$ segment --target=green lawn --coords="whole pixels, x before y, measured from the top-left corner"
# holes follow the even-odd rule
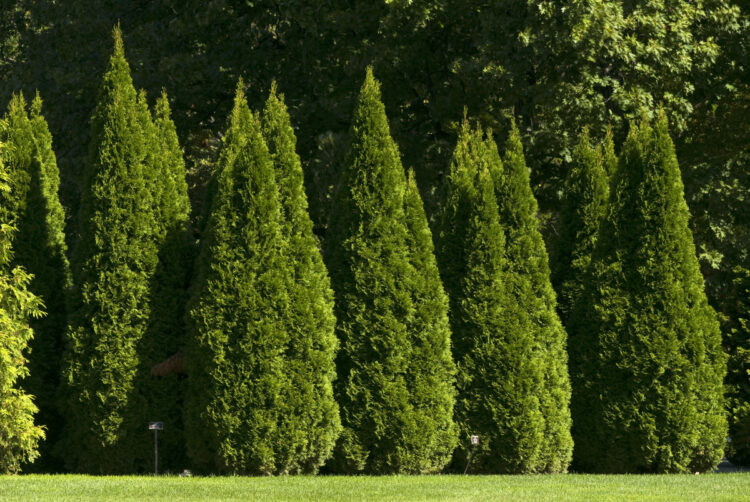
[[[569,475],[520,476],[434,476],[360,477],[306,476],[265,478],[227,477],[220,478],[138,477],[113,477],[24,475],[0,477],[0,501],[83,501],[124,500],[179,502],[183,501],[316,500],[376,500],[380,501],[447,500],[477,501],[482,500],[524,501],[539,500],[570,501],[613,501],[634,500],[695,502],[709,500],[737,502],[750,499],[750,473],[735,474],[620,476]]]

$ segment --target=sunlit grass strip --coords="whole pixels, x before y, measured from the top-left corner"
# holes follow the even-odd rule
[[[266,477],[234,477],[184,478],[172,476],[152,477],[112,477],[27,475],[0,477],[0,501],[101,501],[105,500],[194,501],[296,500],[427,501],[453,500],[462,501],[498,500],[511,501],[553,500],[558,501],[614,501],[629,500],[652,501],[737,501],[750,500],[750,473],[739,474],[612,476],[578,475],[481,476],[446,476],[342,477],[326,476]]]

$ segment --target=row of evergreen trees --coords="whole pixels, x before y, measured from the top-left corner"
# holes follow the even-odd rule
[[[473,472],[566,472],[571,462],[579,470],[620,472],[708,470],[719,461],[726,430],[721,385],[725,365],[715,315],[707,304],[691,238],[679,172],[664,118],[634,126],[617,159],[612,141],[593,147],[585,133],[575,153],[561,212],[563,227],[550,268],[518,130],[511,128],[502,155],[490,133],[462,124],[432,234],[412,172],[406,173],[390,133],[378,85],[369,69],[354,112],[351,139],[321,256],[308,212],[295,136],[282,98],[273,87],[261,115],[250,111],[240,81],[210,188],[207,215],[194,244],[184,164],[165,94],[157,100],[154,115],[133,85],[118,29],[92,120],[92,140],[70,266],[63,232],[64,214],[57,197],[58,173],[38,97],[28,111],[21,95],[13,99],[3,125],[2,143],[8,181],[0,184],[2,203],[0,243],[0,349],[0,405],[17,413],[0,425],[0,470],[13,471],[36,456],[36,445],[46,432],[37,469],[106,473],[144,472],[151,466],[151,437],[145,427],[150,419],[167,422],[159,446],[165,468],[244,474],[312,473],[321,468],[346,473],[427,473],[463,469],[471,454]],[[187,375],[150,376],[151,366],[181,351]],[[32,331],[34,335],[26,371],[23,351]],[[40,304],[41,297],[50,315],[36,319]]]

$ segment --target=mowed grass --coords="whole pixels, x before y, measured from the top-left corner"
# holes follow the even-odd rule
[[[515,501],[631,501],[750,501],[750,473],[730,474],[618,476],[573,475],[505,476],[400,476],[385,477],[303,476],[266,478],[248,477],[103,477],[68,475],[25,475],[0,477],[0,501],[103,501],[107,500],[168,501],[248,501],[253,500],[306,501],[310,500],[357,501],[473,501],[492,500]]]

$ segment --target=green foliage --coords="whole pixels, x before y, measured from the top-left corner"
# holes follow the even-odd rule
[[[740,30],[724,34],[716,40],[722,50],[716,67],[696,89],[698,99],[689,124],[688,132],[680,137],[677,150],[685,181],[686,198],[691,212],[691,223],[709,301],[720,314],[725,349],[729,355],[728,374],[726,378],[731,442],[727,444],[727,456],[731,461],[750,466],[750,390],[748,374],[747,352],[750,341],[746,320],[748,308],[747,277],[750,266],[750,223],[747,217],[750,207],[750,129],[746,126],[750,105],[750,6],[746,0],[735,2],[741,9]]]
[[[154,420],[165,421],[165,431],[160,437],[160,465],[163,470],[177,471],[186,465],[182,417],[183,381],[177,373],[154,379],[149,370],[183,348],[185,340],[184,318],[188,284],[194,252],[188,225],[190,208],[187,190],[185,165],[174,125],[171,119],[168,98],[165,92],[157,99],[153,125],[144,96],[139,99],[140,113],[150,146],[144,164],[144,173],[153,203],[152,210],[155,222],[153,238],[158,250],[158,261],[150,286],[148,326],[137,346],[139,365],[135,386],[138,402],[132,420],[133,454],[139,457],[140,466],[148,465],[153,438],[143,432],[145,424]]]
[[[67,323],[65,297],[70,285],[70,273],[64,234],[65,214],[58,197],[59,177],[52,141],[45,119],[41,114],[42,100],[37,96],[32,103],[29,117],[23,95],[17,95],[11,100],[6,118],[7,124],[2,138],[6,145],[5,160],[11,183],[12,202],[15,225],[18,230],[13,236],[14,266],[22,266],[32,277],[28,289],[45,304],[47,315],[42,318],[33,318],[28,322],[35,334],[29,343],[28,365],[30,374],[23,381],[24,390],[35,396],[39,412],[36,420],[47,428],[46,439],[40,446],[41,460],[33,465],[34,470],[59,470],[62,463],[52,457],[52,446],[59,439],[61,420],[57,407],[57,391],[59,384],[63,338]]]
[[[539,228],[537,213],[537,203],[530,188],[529,173],[525,160],[519,131],[513,122],[503,156],[503,167],[502,176],[497,170],[493,171],[501,224],[506,232],[507,281],[519,309],[529,316],[531,332],[536,345],[535,350],[540,352],[542,358],[543,384],[539,397],[541,410],[545,420],[544,442],[540,453],[541,469],[546,472],[565,472],[570,462],[573,447],[570,430],[571,420],[569,406],[571,391],[568,373],[566,346],[567,336],[556,311],[556,297],[551,283],[547,252]]]
[[[330,457],[341,427],[337,405],[334,399],[332,382],[335,378],[335,358],[338,342],[334,333],[335,323],[333,293],[330,287],[330,280],[313,233],[303,182],[303,173],[300,159],[296,152],[296,139],[282,95],[277,95],[274,85],[263,110],[262,130],[274,165],[276,182],[278,186],[281,217],[281,231],[286,240],[286,254],[291,270],[288,287],[289,307],[283,315],[289,339],[285,355],[286,373],[289,383],[279,401],[280,411],[279,435],[283,439],[277,448],[276,471],[284,473],[314,473]]]
[[[130,423],[139,400],[132,401],[138,363],[137,348],[149,321],[149,292],[153,273],[157,263],[157,249],[154,238],[158,230],[153,211],[152,196],[146,182],[151,173],[146,162],[152,144],[144,127],[143,105],[139,104],[125,57],[120,31],[117,27],[114,31],[115,49],[103,78],[92,122],[90,158],[86,167],[85,186],[78,216],[78,239],[72,261],[75,288],[71,299],[63,381],[65,402],[66,426],[61,448],[70,469],[95,473],[128,472],[147,468],[148,464],[138,463],[138,455],[130,450],[135,429],[143,430],[143,424]]]
[[[438,472],[447,464],[456,445],[457,427],[453,423],[455,395],[454,383],[456,371],[451,349],[451,332],[448,314],[449,304],[447,295],[442,285],[435,255],[433,240],[415,178],[414,172],[409,170],[404,197],[404,213],[408,233],[407,238],[411,263],[414,269],[413,281],[410,285],[414,311],[407,328],[413,335],[410,354],[412,371],[408,382],[415,408],[428,412],[416,416],[421,433],[430,441],[425,450],[434,454],[423,461],[421,472]]]
[[[530,318],[513,296],[509,281],[505,234],[500,222],[494,187],[493,173],[502,176],[502,162],[491,138],[484,139],[481,131],[472,131],[465,121],[454,154],[444,202],[439,243],[441,268],[451,303],[450,315],[453,334],[453,351],[458,368],[456,418],[460,431],[460,445],[454,457],[455,469],[462,469],[472,448],[470,435],[480,435],[480,442],[472,461],[472,471],[490,473],[514,473],[537,472],[546,468],[540,456],[544,439],[545,421],[538,396],[542,394],[544,357],[537,349]]]
[[[750,269],[737,267],[735,271],[736,277],[733,285],[737,292],[734,296],[735,300],[736,323],[732,328],[725,340],[730,355],[726,382],[728,389],[727,395],[730,421],[729,434],[731,441],[727,446],[727,456],[734,462],[740,465],[750,465]]]
[[[608,128],[602,147],[602,163],[609,180],[612,178],[617,167],[618,161],[615,151],[614,139],[612,130]],[[607,181],[607,187],[609,187],[609,183]]]
[[[0,157],[0,473],[18,473],[23,463],[34,461],[39,455],[37,448],[39,441],[45,438],[43,427],[34,424],[34,416],[37,410],[31,396],[19,387],[20,380],[28,375],[26,352],[33,333],[29,326],[29,318],[41,316],[42,301],[29,291],[29,287],[32,277],[20,267],[11,266],[13,258],[11,248],[14,230],[9,210],[10,202],[7,172]],[[0,121],[0,127],[5,133],[6,124]]]
[[[588,132],[585,128],[579,142],[573,152],[572,163],[563,188],[563,194],[559,211],[560,222],[552,266],[552,281],[558,294],[558,310],[565,325],[574,307],[578,303],[585,288],[587,275],[596,242],[601,221],[604,216],[609,193],[609,183],[608,172],[604,169],[613,164],[616,159],[611,148],[611,139],[605,146],[603,154],[601,147],[593,147]]]
[[[446,302],[439,290],[427,291],[438,284],[437,270],[432,265],[426,235],[427,229],[414,195],[406,197],[407,183],[396,145],[391,137],[378,84],[369,68],[354,113],[351,132],[352,140],[331,217],[326,254],[336,301],[337,333],[341,346],[337,361],[338,378],[335,389],[342,416],[343,431],[336,449],[334,467],[342,472],[385,473],[437,472],[447,462],[453,445],[454,430],[451,424],[452,392],[450,388],[453,368],[447,354],[449,343],[445,315]],[[440,385],[427,387],[422,379],[429,371]],[[426,265],[420,271],[414,267],[419,263]]]
[[[210,175],[204,196],[202,217],[199,223],[201,233],[205,231],[213,204],[213,200],[218,189],[219,179],[222,172],[230,166],[247,141],[245,136],[251,117],[251,111],[247,105],[244,87],[244,82],[241,78],[237,81],[233,107],[229,114],[217,161]]]
[[[313,470],[321,462],[319,450],[310,455],[301,444],[299,429],[303,416],[289,416],[290,410],[298,411],[300,391],[291,387],[301,371],[293,363],[304,343],[290,328],[288,313],[299,314],[290,303],[297,292],[289,292],[295,272],[285,236],[278,188],[275,181],[273,161],[261,134],[260,120],[248,111],[241,94],[236,101],[235,112],[250,117],[240,130],[245,142],[232,161],[219,172],[218,186],[200,255],[194,296],[189,311],[189,337],[186,355],[190,373],[186,398],[186,436],[188,452],[198,470],[243,474],[272,474],[304,469]],[[303,451],[288,451],[283,444],[288,440]],[[324,374],[316,377],[326,383]]]
[[[666,117],[662,114],[654,126],[645,120],[630,130],[613,180],[610,204],[593,258],[589,291],[571,321],[571,368],[576,396],[573,403],[576,466],[581,469],[609,472],[679,472],[711,470],[721,459],[727,433],[722,388],[726,363],[715,313],[707,302],[688,223],[689,215],[673,145],[668,133]]]

